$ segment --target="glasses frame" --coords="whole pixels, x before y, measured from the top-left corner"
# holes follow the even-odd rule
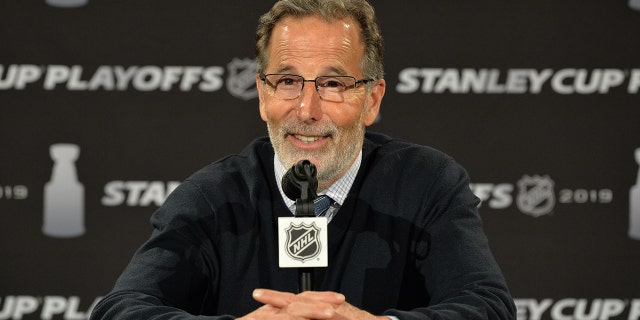
[[[320,88],[317,81],[321,78],[344,77],[350,78],[354,80],[353,86],[347,86],[343,92],[349,91],[348,90],[357,88],[361,83],[365,85],[370,82],[375,81],[375,79],[365,78],[358,80],[355,77],[346,75],[326,76],[319,76],[314,79],[306,79],[300,75],[294,74],[289,74],[271,73],[269,74],[260,74],[259,79],[266,85],[266,81],[268,76],[291,76],[298,77],[302,79],[301,83],[302,85],[296,97],[288,98],[283,100],[290,100],[298,98],[302,93],[304,86],[306,82],[313,82],[315,87],[316,91],[321,98],[324,99],[320,93]],[[278,88],[274,85],[268,84],[275,90]],[[339,102],[338,100],[334,102]]]

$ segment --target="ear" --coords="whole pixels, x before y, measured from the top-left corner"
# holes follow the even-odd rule
[[[374,122],[377,117],[379,113],[382,100],[385,93],[386,87],[386,83],[384,79],[381,79],[376,81],[367,97],[367,101],[365,113],[363,118],[363,122],[365,126],[370,126]]]
[[[266,109],[266,104],[264,99],[263,86],[264,85],[258,74],[256,74],[256,86],[258,93],[259,103],[259,107],[260,115],[263,121],[267,120],[265,107]]]

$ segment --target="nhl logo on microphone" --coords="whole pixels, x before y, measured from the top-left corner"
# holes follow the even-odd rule
[[[302,223],[296,225],[292,222],[289,227],[285,230],[287,235],[285,252],[292,258],[303,262],[317,257],[321,250],[321,245],[318,240],[318,234],[319,230],[315,224],[309,225]]]
[[[327,243],[327,219],[324,217],[315,217],[295,218],[281,217],[278,222],[279,246],[279,265],[281,268],[298,267],[326,267],[328,264]]]

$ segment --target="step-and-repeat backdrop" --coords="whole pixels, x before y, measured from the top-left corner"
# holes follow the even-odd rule
[[[374,0],[386,40],[386,77],[388,88],[380,117],[370,130],[442,149],[453,156],[469,170],[472,190],[483,200],[480,209],[494,254],[503,268],[517,305],[519,319],[640,320],[640,5],[638,0],[445,1],[417,0],[403,2]],[[259,117],[254,79],[253,41],[257,18],[271,6],[272,1],[82,0],[0,0],[0,319],[86,319],[93,306],[112,286],[134,251],[151,233],[149,217],[171,191],[191,173],[222,156],[237,152],[253,138],[267,134]]]

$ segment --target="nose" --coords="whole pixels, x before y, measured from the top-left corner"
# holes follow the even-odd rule
[[[321,120],[323,116],[321,105],[321,100],[316,88],[314,82],[310,82],[305,84],[298,100],[299,105],[297,115],[300,120],[307,123]]]

